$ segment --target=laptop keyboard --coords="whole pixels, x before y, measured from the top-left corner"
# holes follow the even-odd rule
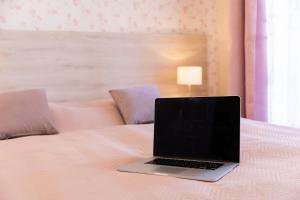
[[[200,161],[182,160],[178,160],[162,158],[157,158],[153,160],[146,163],[145,164],[163,165],[167,166],[171,166],[189,168],[205,169],[212,170],[216,169],[224,164],[221,163],[209,162]]]

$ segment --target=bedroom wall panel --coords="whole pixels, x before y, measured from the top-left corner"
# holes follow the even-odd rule
[[[176,67],[179,65],[200,65],[204,66],[204,84],[199,87],[194,87],[194,95],[207,95],[207,50],[206,39],[204,36],[196,34],[139,34],[68,32],[4,31],[0,31],[0,91],[30,88],[46,88],[51,101],[79,100],[83,100],[107,97],[109,89],[120,87],[127,87],[153,84],[157,85],[164,96],[186,95],[186,87],[176,85]]]
[[[208,76],[212,78],[208,79],[209,94],[216,95],[219,83],[217,78],[218,74],[218,56],[217,54],[219,46],[218,35],[218,21],[225,16],[219,17],[217,6],[224,1],[216,0],[50,0],[46,1],[36,0],[4,0],[0,1],[0,30],[16,30],[55,31],[105,32],[147,33],[188,33],[203,34],[207,36],[208,40],[207,49],[208,53],[207,62]]]

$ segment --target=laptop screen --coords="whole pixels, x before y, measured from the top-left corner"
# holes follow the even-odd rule
[[[239,162],[240,138],[240,98],[236,96],[228,96],[224,97],[195,97],[173,98],[162,98],[156,99],[155,106],[154,144],[154,156],[182,158],[220,161]]]

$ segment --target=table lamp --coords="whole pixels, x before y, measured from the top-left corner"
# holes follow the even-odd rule
[[[191,93],[191,86],[194,85],[202,85],[202,67],[200,66],[179,66],[177,69],[177,84],[182,85],[187,85],[188,87],[188,94],[190,97]]]

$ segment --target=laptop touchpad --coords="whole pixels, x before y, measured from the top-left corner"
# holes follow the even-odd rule
[[[170,173],[174,174],[172,173],[176,174],[180,173],[186,170],[186,169],[175,168],[167,167],[158,167],[154,169],[155,172],[164,173]]]

